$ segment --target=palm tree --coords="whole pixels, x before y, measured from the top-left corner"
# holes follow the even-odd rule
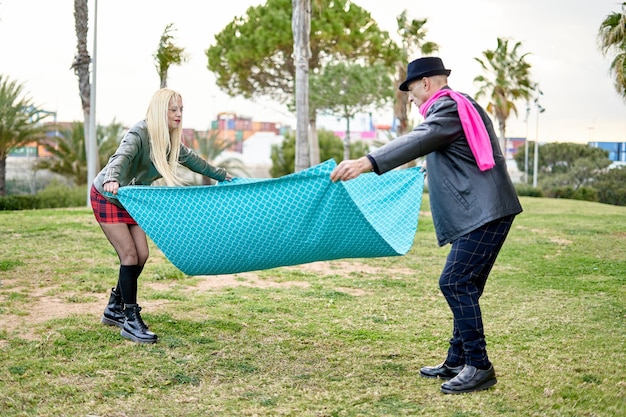
[[[194,130],[195,141],[197,145],[196,151],[211,164],[215,166],[215,161],[221,156],[223,152],[231,148],[236,144],[236,140],[226,140],[219,137],[219,131],[215,130],[211,130],[202,134]],[[239,158],[229,157],[220,160],[219,165],[224,168],[230,173],[236,176],[242,176],[237,174],[249,175],[245,168],[243,163]],[[214,183],[209,177],[202,177],[202,183],[206,186]]]
[[[115,119],[107,126],[97,126],[97,139],[99,150],[99,162],[101,167],[104,167],[107,163],[110,156],[114,154],[120,143],[124,133],[125,129],[123,125],[115,121]]]
[[[173,23],[169,23],[165,28],[161,36],[158,49],[153,55],[155,66],[159,75],[160,81],[160,88],[164,88],[167,87],[167,82],[169,67],[174,64],[180,65],[188,59],[184,54],[184,48],[179,47],[174,44],[174,37],[171,33],[175,31],[173,27]]]
[[[490,101],[485,109],[495,117],[498,123],[500,138],[500,146],[505,156],[507,147],[506,138],[506,123],[512,112],[517,116],[516,100],[529,100],[537,85],[530,80],[530,71],[531,65],[525,61],[527,54],[518,55],[521,46],[521,42],[516,43],[509,49],[509,41],[502,38],[497,38],[497,49],[483,51],[483,59],[474,58],[481,66],[488,76],[481,75],[474,78],[474,82],[481,84],[475,98],[488,97]]]
[[[395,131],[399,134],[404,134],[408,129],[408,114],[410,110],[411,103],[409,102],[407,93],[399,90],[399,86],[406,78],[407,61],[415,59],[419,55],[425,56],[430,55],[439,50],[439,46],[436,42],[425,41],[427,31],[425,27],[427,23],[427,19],[418,20],[416,19],[409,21],[407,17],[407,11],[405,10],[397,17],[398,33],[401,38],[401,47],[400,51],[401,55],[398,60],[396,74],[397,72],[397,78],[394,85],[395,89],[394,116],[398,123]]]
[[[10,151],[15,148],[30,142],[37,141],[44,135],[44,130],[43,126],[39,121],[48,116],[51,112],[45,112],[37,108],[33,105],[31,100],[23,95],[23,85],[9,79],[5,76],[0,75],[0,196],[6,196],[6,159]]]
[[[609,54],[614,54],[610,69],[610,73],[615,77],[614,84],[617,91],[622,98],[626,101],[626,2],[621,4],[621,12],[610,13],[602,22],[599,29],[598,36],[601,51],[605,56]]]
[[[82,185],[87,184],[88,177],[87,166],[87,160],[84,143],[85,142],[84,127],[82,122],[74,122],[70,128],[61,129],[56,137],[47,139],[42,143],[45,148],[52,156],[38,161],[35,165],[35,169],[48,170],[68,178],[76,185]],[[122,137],[123,129],[122,125],[113,121],[108,127],[98,126],[96,137],[99,149],[98,160],[100,166],[106,165],[108,159],[116,150]]]
[[[99,153],[97,144],[97,140],[92,143],[91,136],[92,129],[96,129],[95,117],[91,112],[96,110],[91,108],[92,88],[90,81],[90,65],[92,61],[87,49],[88,21],[88,0],[74,0],[75,31],[77,39],[77,51],[71,69],[73,69],[78,78],[79,86],[79,94],[83,111],[83,119],[84,137],[91,139],[84,142],[85,151],[89,156],[86,163],[87,167],[87,177],[94,177],[99,169],[99,166],[96,157]],[[87,193],[86,204],[90,205],[89,195]],[[90,126],[93,122],[94,126]]]
[[[42,143],[47,152],[51,154],[51,157],[40,159],[35,165],[35,169],[42,170],[47,170],[61,175],[71,180],[76,185],[82,185],[87,183],[87,175],[84,126],[82,122],[74,122],[71,128],[67,129],[60,129],[56,137],[49,139]]]

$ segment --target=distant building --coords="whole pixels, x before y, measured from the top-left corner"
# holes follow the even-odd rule
[[[272,164],[270,155],[272,145],[281,144],[285,133],[291,132],[291,127],[280,123],[268,122],[255,122],[252,118],[242,117],[234,113],[219,113],[211,123],[211,130],[217,132],[221,139],[234,141],[235,145],[223,154],[242,160],[251,177],[269,177],[269,170]],[[6,174],[7,181],[26,183],[31,193],[35,192],[37,182],[48,181],[53,178],[63,179],[64,178],[46,171],[38,173],[34,168],[34,163],[40,158],[52,156],[43,145],[33,142],[12,150],[7,157]],[[203,135],[207,132],[199,132],[193,129],[183,129],[183,144],[197,150],[196,134]],[[72,127],[72,123],[66,122],[45,123],[51,129],[47,135],[50,139],[59,134],[59,129],[68,129]],[[246,143],[249,139],[253,139],[250,143]]]
[[[234,158],[239,159],[243,164],[250,178],[271,178],[270,171],[272,166],[271,151],[273,146],[280,146],[284,139],[284,135],[279,135],[273,132],[259,132],[254,134],[242,143],[242,147],[241,152],[235,151],[227,151],[221,153],[215,162],[218,166],[224,159]]]
[[[626,162],[626,142],[589,142],[588,145],[592,147],[599,148],[608,151],[609,154],[608,157],[611,161],[616,162]]]

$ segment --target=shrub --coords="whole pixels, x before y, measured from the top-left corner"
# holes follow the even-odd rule
[[[542,197],[543,197],[543,193],[541,189],[525,184],[515,184],[516,191],[518,196]]]
[[[15,210],[24,210],[35,209],[39,207],[40,201],[39,196],[33,195],[8,195],[10,196],[0,197],[0,210],[4,211]]]
[[[587,187],[582,187],[575,189],[569,186],[564,187],[554,187],[546,190],[545,194],[547,197],[580,200],[596,202],[598,201],[598,197],[597,192],[595,189]]]
[[[36,194],[40,200],[38,208],[51,208],[76,207],[85,206],[87,195],[86,186],[68,186],[57,181],[52,181],[47,187]]]
[[[599,202],[622,206],[626,206],[626,188],[624,184],[626,180],[626,166],[623,166],[611,169],[597,177],[593,183],[593,187],[597,190]]]

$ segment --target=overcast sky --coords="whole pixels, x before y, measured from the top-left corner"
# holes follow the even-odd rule
[[[452,71],[449,81],[451,88],[474,95],[478,88],[471,81],[482,71],[474,59],[488,49],[495,49],[498,36],[520,43],[532,66],[532,74],[543,92],[540,103],[547,110],[537,119],[534,107],[526,123],[526,103],[518,103],[519,115],[508,120],[507,136],[536,138],[538,133],[539,141],[626,141],[626,104],[616,93],[608,72],[610,59],[602,56],[597,47],[597,31],[602,20],[610,13],[620,11],[621,2],[612,0],[467,0],[412,1],[401,0],[355,0],[354,3],[369,11],[380,27],[396,37],[396,17],[406,8],[410,19],[427,19],[428,40],[439,43],[441,48],[438,54]],[[191,0],[100,0],[98,4],[96,90],[96,117],[99,124],[109,124],[114,120],[128,126],[143,118],[151,95],[160,85],[152,57],[165,26],[173,22],[177,45],[185,48],[190,59],[186,64],[170,68],[168,86],[182,92],[185,106],[184,127],[205,130],[218,112],[231,111],[258,121],[290,122],[295,128],[295,116],[276,103],[228,97],[215,86],[215,79],[206,67],[205,50],[214,43],[214,38],[234,17],[245,15],[247,8],[265,2],[252,0],[229,0],[225,3]],[[76,49],[76,36],[74,30],[73,0],[0,0],[0,74],[22,83],[35,104],[48,111],[56,111],[59,121],[83,120],[77,78],[70,68]],[[376,113],[376,124],[391,124],[391,109],[381,109]],[[90,31],[93,27],[94,0],[90,0]],[[89,32],[88,48],[93,57],[93,32]]]

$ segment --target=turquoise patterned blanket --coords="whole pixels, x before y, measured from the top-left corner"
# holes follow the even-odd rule
[[[234,273],[327,260],[346,258],[397,256],[406,254],[413,244],[422,197],[424,178],[418,167],[392,171],[380,176],[373,173],[364,174],[351,181],[333,183],[328,176],[336,165],[333,159],[306,170],[274,179],[248,179],[240,178],[214,186],[132,186],[119,188],[118,199],[157,246],[174,265],[187,275],[213,275]]]

